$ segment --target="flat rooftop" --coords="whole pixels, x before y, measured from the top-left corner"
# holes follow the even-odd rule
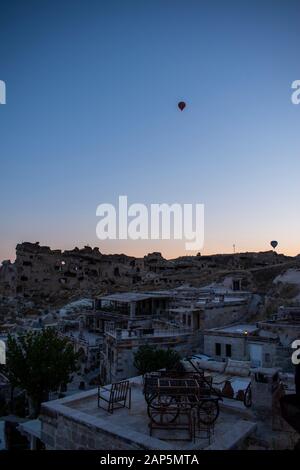
[[[225,294],[231,295],[229,294],[236,295],[247,295],[252,294],[248,291],[242,290],[237,291],[220,284],[214,283],[213,283],[206,286],[200,287],[199,290],[200,293],[212,292],[216,294],[222,294],[227,295]]]
[[[160,291],[158,292],[143,293],[137,292],[131,292],[117,293],[101,297],[99,297],[99,301],[100,300],[115,302],[121,302],[128,303],[132,302],[141,301],[153,298],[169,298],[171,294],[167,290],[166,292]]]
[[[299,329],[300,327],[300,320],[290,319],[285,319],[265,320],[259,321],[259,323],[260,325],[265,326],[273,326],[278,328],[279,327],[286,327],[290,328]]]
[[[246,303],[248,302],[247,298],[243,297],[240,297],[226,296],[223,298],[219,298],[221,297],[217,296],[213,298],[204,297],[199,299],[196,303],[196,305],[209,305],[213,304],[218,305],[231,304],[231,303],[235,304],[240,303]]]
[[[43,404],[44,407],[66,417],[73,421],[91,426],[109,434],[117,436],[121,439],[135,443],[143,448],[157,450],[172,449],[177,450],[208,449],[212,448],[227,449],[234,448],[238,442],[242,441],[256,430],[256,424],[247,417],[248,410],[241,404],[240,409],[236,408],[239,403],[234,402],[232,410],[228,409],[228,405],[221,409],[220,414],[215,425],[214,433],[210,441],[205,437],[197,437],[195,442],[186,440],[187,434],[182,430],[154,430],[153,435],[149,435],[149,418],[147,412],[147,405],[143,393],[142,377],[131,378],[132,404],[131,409],[123,408],[116,410],[111,415],[105,410],[97,407],[97,389],[79,393],[75,395]]]
[[[206,331],[212,332],[221,333],[245,334],[244,333],[246,332],[251,334],[259,330],[259,329],[256,325],[250,324],[236,324],[232,325],[229,325],[225,327],[217,328],[213,328]]]

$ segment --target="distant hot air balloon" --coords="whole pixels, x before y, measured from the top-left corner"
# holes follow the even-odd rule
[[[181,100],[178,104],[178,107],[182,112],[183,110],[186,106],[186,103],[182,101]]]
[[[273,248],[275,251],[276,246],[277,248],[278,242],[274,240],[270,242],[270,244]]]

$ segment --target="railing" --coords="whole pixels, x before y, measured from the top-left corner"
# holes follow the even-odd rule
[[[158,329],[144,328],[146,329],[124,330],[118,329],[110,330],[106,330],[105,333],[110,335],[118,339],[133,339],[141,337],[167,337],[187,335],[192,333],[191,329],[183,328],[178,329],[174,328],[170,329]]]
[[[64,333],[60,332],[59,335],[61,338],[65,338],[72,342],[73,343],[81,344],[85,346],[92,347],[96,347],[102,345],[103,341],[103,337],[95,338],[89,338],[83,337],[79,335],[75,335],[71,332],[68,332]]]

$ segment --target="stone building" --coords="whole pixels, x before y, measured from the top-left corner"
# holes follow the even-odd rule
[[[95,310],[99,309],[100,311],[115,312],[127,316],[127,318],[133,321],[144,318],[146,319],[150,317],[162,315],[168,310],[170,298],[175,294],[171,291],[156,291],[154,292],[129,292],[117,293],[104,296],[101,296],[95,300]]]
[[[289,371],[293,370],[291,359],[293,349],[290,347],[294,340],[300,339],[300,307],[280,307],[275,315],[273,315],[272,319],[258,322],[259,327],[268,334],[277,335],[279,342],[276,352],[276,366],[280,367],[284,370]]]
[[[173,300],[170,310],[170,315],[185,327],[190,327],[194,330],[202,330],[236,322],[247,319],[252,294],[247,292],[235,292],[221,285],[215,285],[199,288],[182,286],[174,290],[175,294]]]
[[[133,292],[114,294],[101,297],[95,301],[95,314],[92,320],[87,320],[97,325],[98,331],[104,331],[103,348],[101,354],[100,369],[102,381],[112,381],[134,376],[137,372],[133,364],[134,360],[134,354],[140,347],[146,344],[163,348],[175,348],[181,356],[203,352],[203,331],[207,328],[227,324],[247,317],[249,302],[252,295],[246,292],[233,292],[223,286],[215,285],[202,288],[183,286],[175,289],[150,292]],[[112,315],[116,316],[108,320]]]
[[[95,301],[95,311],[102,316],[98,319],[102,328],[104,328],[104,338],[102,351],[100,357],[100,374],[103,381],[108,382],[119,380],[136,375],[137,371],[134,366],[134,354],[140,346],[147,344],[163,348],[174,347],[178,349],[186,350],[188,346],[184,344],[191,334],[190,330],[182,334],[182,330],[167,323],[170,301],[174,294],[172,291],[158,291],[154,292],[127,292],[102,296]]]
[[[72,345],[75,353],[80,353],[81,357],[82,369],[92,369],[98,367],[99,363],[100,354],[100,350],[102,349],[103,338],[96,334],[86,331],[79,330],[60,332],[59,335],[67,339]]]
[[[103,347],[100,357],[100,374],[103,382],[108,383],[135,376],[138,372],[134,365],[134,355],[141,346],[150,345],[162,349],[174,349],[183,357],[192,353],[193,347],[195,347],[195,337],[190,329],[163,327],[165,328],[152,327],[148,328],[137,328],[132,330],[128,329],[117,329],[107,330],[105,335]]]
[[[99,296],[94,299],[94,306],[93,311],[89,312],[85,315],[86,321],[86,327],[92,331],[96,331],[103,334],[106,330],[107,325],[111,326],[113,324],[115,328],[124,328],[138,326],[146,326],[149,321],[156,317],[165,316],[169,308],[169,303],[173,293],[170,291],[157,291],[153,292],[123,292]]]
[[[249,324],[235,324],[224,327],[205,330],[204,335],[204,353],[209,356],[217,360],[221,360],[225,361],[229,359],[245,361],[251,361],[252,367],[273,367],[276,362],[276,352],[279,341],[276,335],[271,334],[267,334],[255,325]]]

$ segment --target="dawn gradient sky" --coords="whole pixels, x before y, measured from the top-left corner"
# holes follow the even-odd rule
[[[218,0],[2,0],[0,4],[0,77],[7,85],[7,105],[0,105],[0,259],[14,258],[15,244],[24,241],[39,241],[54,248],[70,249],[75,246],[99,246],[101,252],[121,252],[141,256],[150,251],[161,251],[168,258],[185,254],[184,242],[117,242],[100,242],[96,237],[96,206],[103,202],[116,203],[119,195],[128,195],[129,203],[205,203],[205,243],[202,253],[231,252],[235,242],[237,251],[267,250],[271,239],[278,239],[280,252],[295,254],[300,253],[300,141],[299,137],[300,107],[291,103],[291,83],[300,77],[300,0]],[[187,102],[187,109],[181,113],[176,106],[181,99]]]

